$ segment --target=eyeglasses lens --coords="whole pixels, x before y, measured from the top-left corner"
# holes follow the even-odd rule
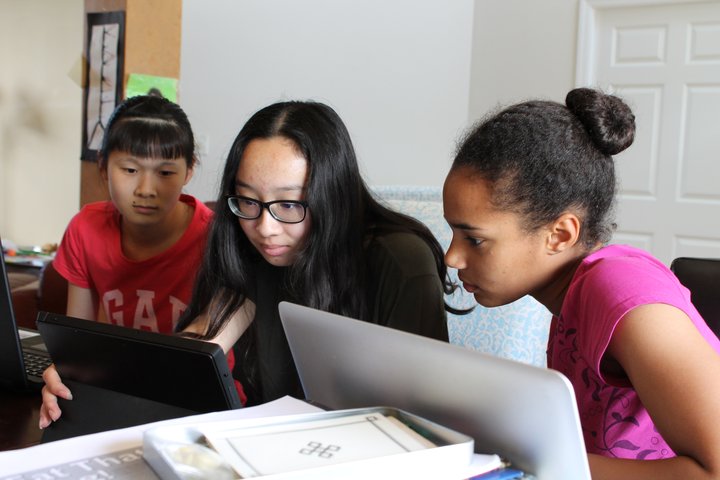
[[[259,218],[262,208],[262,206],[257,202],[240,198],[230,197],[232,198],[228,198],[228,204],[232,212],[239,217],[249,219]]]
[[[304,219],[305,213],[303,205],[295,202],[280,202],[269,205],[269,209],[273,216],[280,221],[290,223],[298,223]]]

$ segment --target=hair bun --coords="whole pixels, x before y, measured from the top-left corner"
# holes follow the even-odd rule
[[[614,155],[623,151],[631,145],[634,139],[635,131],[635,117],[628,105],[618,97],[588,88],[578,88],[569,92],[565,101],[568,108],[582,123],[596,146],[603,154]]]

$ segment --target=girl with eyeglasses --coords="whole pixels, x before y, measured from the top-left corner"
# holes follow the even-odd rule
[[[609,243],[614,227],[612,216],[616,185],[613,156],[630,146],[635,136],[635,116],[621,98],[583,87],[569,92],[564,104],[535,100],[513,105],[485,119],[470,132],[459,149],[444,186],[444,215],[454,234],[445,258],[448,266],[458,269],[459,278],[480,304],[489,308],[506,304],[530,294],[553,313],[548,344],[548,366],[565,374],[574,386],[592,479],[720,479],[720,342],[692,304],[689,293],[666,266],[641,249]]]
[[[190,335],[219,342],[226,351],[234,350],[236,359],[235,377],[242,382],[250,406],[287,395],[302,396],[302,390],[279,318],[278,303],[285,300],[442,340],[448,340],[444,294],[453,288],[447,278],[441,247],[424,224],[384,207],[374,199],[360,175],[354,149],[346,127],[333,109],[318,102],[287,102],[270,105],[252,116],[238,135],[228,155],[206,253],[191,302],[177,328]]]
[[[98,165],[102,179],[106,182],[110,200],[87,204],[69,223],[53,263],[54,268],[68,281],[67,315],[164,333],[172,333],[191,296],[195,275],[200,266],[212,212],[206,205],[181,191],[192,177],[196,162],[194,136],[187,116],[178,105],[160,96],[142,95],[129,98],[117,106],[108,121],[98,157]],[[48,401],[40,411],[40,427],[44,428],[60,416],[53,391],[68,399],[71,393],[61,383],[53,366],[44,373],[46,384],[43,395]]]

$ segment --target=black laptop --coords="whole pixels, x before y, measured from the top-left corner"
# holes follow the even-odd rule
[[[40,311],[37,321],[37,327],[63,381],[71,390],[74,399],[70,401],[59,399],[63,415],[43,433],[43,442],[52,440],[194,414],[240,408],[241,404],[224,352],[218,344],[180,336],[163,334]]]
[[[28,391],[39,390],[43,384],[41,377],[42,372],[50,363],[49,355],[43,344],[41,337],[35,331],[27,329],[18,329],[13,307],[9,282],[4,260],[0,268],[1,272],[0,279],[0,388],[7,390],[20,391]]]

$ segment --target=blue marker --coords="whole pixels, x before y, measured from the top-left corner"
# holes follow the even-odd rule
[[[518,470],[507,468],[496,470],[489,472],[474,477],[470,480],[503,480],[520,479],[524,477],[524,472]]]

